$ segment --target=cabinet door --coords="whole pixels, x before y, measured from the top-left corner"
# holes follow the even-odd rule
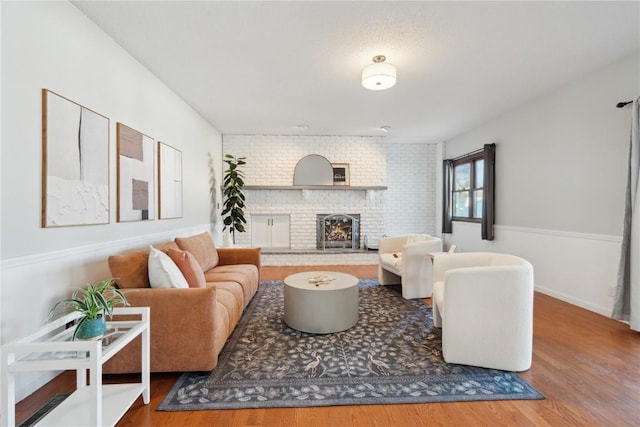
[[[290,219],[289,215],[271,215],[271,247],[280,248],[290,248]]]
[[[251,226],[252,246],[257,247],[271,247],[271,215],[251,215]]]

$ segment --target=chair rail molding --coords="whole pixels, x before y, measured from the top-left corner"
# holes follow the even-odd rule
[[[205,231],[210,231],[212,224],[203,224],[201,225],[167,231],[145,235],[140,235],[129,238],[86,245],[65,249],[36,254],[22,256],[0,260],[0,271],[6,271],[20,267],[63,259],[67,259],[80,256],[85,257],[89,254],[94,253],[109,252],[128,249],[137,246],[141,247],[152,242],[158,242],[166,240],[171,240],[177,236],[184,235],[190,235]]]
[[[517,232],[533,234],[539,234],[563,237],[592,240],[599,240],[609,242],[622,243],[622,236],[603,235],[597,234],[575,232],[555,230],[522,227],[501,225],[495,225],[496,229],[513,232]]]
[[[494,241],[483,241],[480,237],[480,224],[461,222],[454,222],[453,233],[443,235],[447,247],[455,243],[459,252],[497,252],[517,255],[530,261],[534,267],[535,290],[561,300],[605,316],[610,317],[613,301],[610,289],[616,286],[622,237],[609,235],[502,225],[495,225],[496,237]]]

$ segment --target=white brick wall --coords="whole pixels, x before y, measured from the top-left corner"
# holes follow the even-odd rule
[[[360,235],[362,246],[366,235],[372,241],[384,235],[425,232],[432,233],[435,225],[435,145],[412,144],[392,145],[385,143],[381,137],[249,135],[223,135],[223,153],[248,158],[245,169],[245,185],[262,185],[285,186],[292,185],[295,165],[303,157],[310,154],[320,154],[333,163],[350,163],[350,186],[390,186],[387,190],[245,190],[246,202],[247,233],[236,233],[236,244],[251,245],[251,214],[290,214],[291,249],[311,249],[316,247],[316,213],[357,213],[361,215]]]
[[[387,155],[387,187],[385,207],[385,230],[389,236],[411,233],[425,233],[435,235],[435,211],[436,207],[435,196],[436,177],[435,173],[436,157],[436,145],[426,144],[396,144],[388,146]]]
[[[298,161],[303,157],[310,154],[316,154],[324,156],[332,163],[350,163],[351,186],[377,186],[386,185],[386,174],[385,147],[380,137],[318,136],[236,135],[223,135],[223,154],[232,154],[238,157],[247,157],[248,164],[245,169],[246,185],[293,185],[293,172]]]

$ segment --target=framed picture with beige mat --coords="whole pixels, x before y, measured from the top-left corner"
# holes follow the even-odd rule
[[[99,113],[46,89],[42,89],[42,227],[56,227],[80,225],[108,224],[110,220],[109,151],[109,119]]]
[[[117,123],[117,204],[117,222],[155,220],[155,206],[154,151],[154,139],[132,128],[121,123]]]

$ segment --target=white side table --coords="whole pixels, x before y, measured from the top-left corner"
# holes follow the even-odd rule
[[[15,375],[20,372],[50,370],[76,370],[76,378],[77,390],[46,416],[39,424],[67,426],[73,425],[114,426],[141,394],[145,405],[150,402],[150,311],[149,307],[114,308],[114,315],[132,315],[141,319],[122,321],[107,321],[107,331],[102,340],[86,341],[71,341],[74,328],[64,329],[65,325],[81,316],[79,313],[71,313],[47,325],[28,337],[2,346],[1,358],[2,368],[1,376],[2,398],[1,417],[3,426],[15,426]],[[102,384],[102,365],[140,334],[142,338],[141,371],[141,383]],[[88,369],[90,376],[89,386],[86,381]]]

